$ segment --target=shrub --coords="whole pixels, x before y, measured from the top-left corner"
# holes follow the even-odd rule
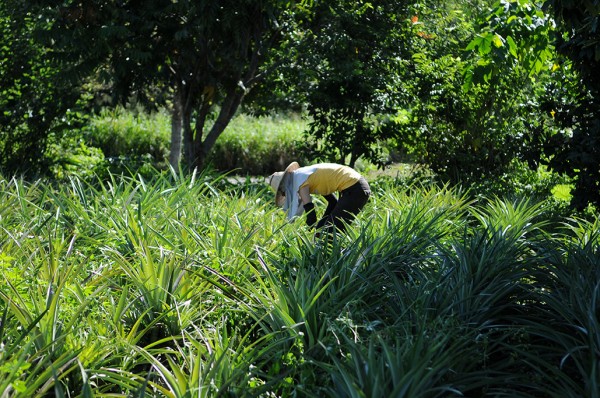
[[[127,158],[135,160],[141,157],[150,157],[152,163],[156,165],[164,164],[168,156],[168,152],[170,136],[170,116],[163,110],[150,114],[137,110],[127,110],[120,107],[113,110],[104,109],[97,117],[92,118],[85,134],[88,144],[101,149],[106,158],[112,159]]]
[[[60,180],[75,176],[82,178],[90,178],[100,171],[105,164],[105,159],[104,155],[100,149],[86,145],[79,130],[69,131],[64,133],[61,139],[56,139],[55,135],[51,135],[45,155],[49,161],[50,175],[57,179]]]
[[[235,117],[215,145],[209,156],[209,163],[213,169],[220,171],[233,171],[241,174],[264,175],[283,168],[292,161],[307,163],[314,157],[314,144],[307,142],[302,134],[307,124],[299,115],[284,115],[253,117],[241,114]],[[101,149],[107,160],[106,166],[115,173],[128,169],[137,170],[149,164],[159,168],[166,166],[170,142],[170,116],[163,110],[150,114],[118,108],[114,110],[104,110],[91,121],[86,132],[87,144]]]
[[[303,133],[307,125],[306,121],[296,115],[252,117],[245,115],[240,115],[233,119],[230,125],[216,143],[209,157],[209,161],[215,169],[223,171],[235,170],[242,174],[263,175],[269,174],[276,170],[283,170],[291,161],[297,161],[303,164],[311,162],[315,155],[315,145],[305,140]]]

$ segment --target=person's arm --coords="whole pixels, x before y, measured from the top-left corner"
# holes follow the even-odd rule
[[[324,213],[322,218],[319,221],[316,226],[316,229],[320,229],[326,225],[327,224],[331,222],[331,218],[330,216],[334,208],[336,207],[337,203],[337,199],[334,194],[330,194],[324,196],[328,203],[327,207]]]
[[[309,187],[305,186],[299,189],[299,193],[304,209],[306,213],[306,219],[307,225],[311,228],[317,223],[315,207],[311,197]]]
[[[333,210],[337,204],[337,200],[336,196],[332,193],[324,196],[328,203],[327,207],[324,213],[323,218],[325,218],[330,215]]]

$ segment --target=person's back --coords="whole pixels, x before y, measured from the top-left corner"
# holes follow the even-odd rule
[[[310,174],[303,186],[308,186],[311,194],[316,194],[325,196],[336,192],[340,192],[350,187],[360,180],[362,176],[353,169],[347,166],[331,163],[322,163],[311,166],[302,167],[295,172],[299,173],[304,169],[308,169]]]
[[[356,171],[348,166],[331,163],[321,163],[301,168],[297,162],[293,162],[282,172],[273,173],[270,177],[269,183],[276,193],[276,204],[285,210],[290,220],[306,211],[307,223],[311,228],[316,225],[318,229],[324,227],[334,227],[338,230],[343,230],[346,223],[350,223],[365,205],[370,195],[370,188],[366,180]],[[311,194],[318,194],[324,196],[329,203],[321,220],[317,223],[315,209]],[[339,200],[335,197],[334,192],[339,192]]]

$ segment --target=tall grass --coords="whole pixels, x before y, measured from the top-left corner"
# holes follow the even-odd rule
[[[170,115],[164,110],[152,113],[130,111],[119,108],[111,110],[105,109],[98,115],[91,119],[86,131],[86,138],[92,146],[100,148],[106,157],[113,158],[121,156],[137,156],[148,155],[156,162],[161,162],[167,157],[170,137]]]
[[[0,397],[69,396],[175,397],[256,396],[407,397],[468,396],[598,396],[600,335],[597,316],[600,287],[599,222],[565,219],[560,226],[546,218],[545,205],[524,200],[495,199],[474,201],[457,188],[376,182],[372,199],[345,235],[315,237],[299,220],[290,224],[272,204],[272,194],[264,184],[230,184],[224,176],[207,174],[183,176],[167,170],[148,179],[138,175],[91,182],[73,178],[66,184],[56,185],[12,179],[0,181],[0,337]]]
[[[291,161],[297,161],[305,165],[315,158],[315,144],[305,138],[303,133],[307,130],[308,122],[298,115],[272,116],[266,116],[258,118],[242,114],[234,118],[226,130],[216,143],[209,160],[215,169],[223,171],[235,170],[244,175],[268,175],[275,170],[283,170]]]
[[[267,175],[275,170],[284,169],[292,160],[306,163],[314,157],[314,145],[304,139],[303,133],[306,129],[308,123],[298,115],[253,117],[245,114],[240,114],[232,119],[230,123],[211,151],[208,161],[213,168],[220,171],[234,171],[243,175]],[[89,125],[83,130],[88,146],[99,148],[108,160],[108,166],[112,171],[145,169],[150,165],[161,168],[166,168],[170,143],[170,115],[163,110],[152,113],[139,112],[117,108],[113,110],[105,110],[91,119]]]

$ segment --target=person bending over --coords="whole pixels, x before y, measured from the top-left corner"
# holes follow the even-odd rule
[[[343,231],[346,224],[351,222],[366,204],[371,193],[369,185],[365,178],[352,168],[348,166],[332,163],[320,163],[308,166],[302,167],[296,162],[292,162],[285,170],[273,173],[269,178],[269,184],[275,192],[275,201],[277,206],[282,207],[286,214],[289,221],[305,212],[307,225],[312,228],[334,227],[337,231]],[[328,204],[323,216],[318,223],[314,204],[311,199],[313,194],[321,195],[326,199]],[[334,195],[339,192],[339,199]]]

